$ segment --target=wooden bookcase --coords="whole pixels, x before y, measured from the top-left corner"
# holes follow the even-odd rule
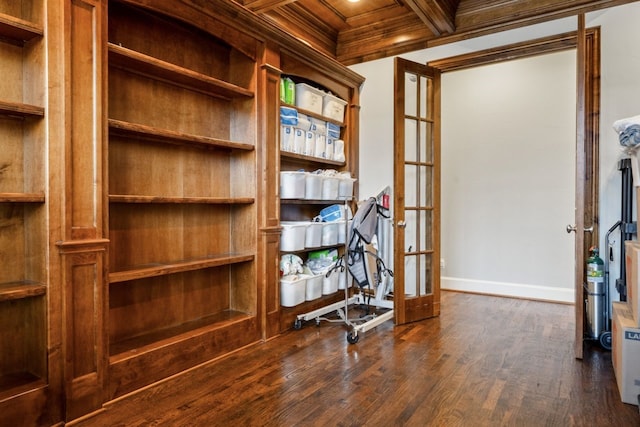
[[[47,304],[48,292],[47,269],[46,179],[45,172],[45,66],[44,7],[42,0],[20,1],[2,0],[0,4],[0,66],[2,78],[0,82],[0,138],[2,142],[0,153],[0,268],[0,415],[10,418],[26,404],[33,408],[33,414],[22,414],[21,419],[32,423],[46,408],[46,388],[48,380],[47,355]]]
[[[328,70],[302,56],[283,50],[280,54],[281,73],[290,77],[296,82],[306,83],[312,86],[331,93],[348,102],[345,108],[344,121],[336,121],[319,114],[291,105],[280,103],[282,105],[295,108],[308,117],[323,121],[328,121],[340,127],[340,137],[345,143],[345,161],[338,161],[303,155],[280,150],[278,169],[280,171],[331,169],[339,171],[349,171],[353,177],[358,178],[358,139],[359,127],[358,112],[360,82],[349,80],[345,75]],[[344,200],[310,200],[282,199],[280,203],[280,221],[292,221],[309,220],[318,214],[322,208],[335,204],[344,204]],[[297,315],[311,311],[337,301],[344,299],[344,289],[312,301],[307,301],[293,307],[281,307],[279,315],[279,332],[292,328]],[[334,245],[328,248],[337,248],[340,256],[344,254],[344,245]],[[298,254],[305,260],[308,255],[309,249]],[[358,199],[357,186],[354,186],[354,202]],[[356,203],[349,202],[353,211]]]
[[[363,78],[232,1],[220,0],[174,2],[157,0],[0,0],[0,139],[0,419],[0,425],[54,425],[72,421],[99,409],[107,402],[291,328],[296,311],[279,307],[279,257],[280,219],[296,217],[321,205],[281,203],[278,197],[278,171],[301,167],[347,169],[357,175],[358,95]],[[343,164],[279,153],[279,77],[291,74],[317,83],[349,102],[343,128],[347,160]]]
[[[108,148],[109,248],[109,397],[115,397],[259,339],[255,261],[256,233],[255,79],[256,61],[227,43],[193,26],[152,11],[111,1],[109,12],[108,51],[109,144]]]

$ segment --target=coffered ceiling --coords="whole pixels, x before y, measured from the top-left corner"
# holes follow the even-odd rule
[[[633,0],[395,0],[361,0],[354,2],[347,0],[235,0],[247,8],[269,20],[286,31],[341,62],[348,65],[400,54],[432,46],[451,42],[613,6],[633,2]]]

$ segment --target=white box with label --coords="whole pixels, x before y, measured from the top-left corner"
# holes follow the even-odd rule
[[[612,352],[612,360],[619,391],[623,402],[631,404],[638,405],[638,398],[640,395],[640,328],[637,327],[632,317],[630,308],[627,303],[613,302]]]

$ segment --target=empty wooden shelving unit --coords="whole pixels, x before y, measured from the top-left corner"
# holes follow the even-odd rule
[[[280,220],[279,177],[280,168],[314,164],[309,158],[281,155],[279,148],[279,80],[284,72],[322,84],[349,101],[343,134],[348,161],[319,163],[327,167],[353,168],[357,165],[358,97],[363,78],[234,2],[179,0],[0,0],[0,139],[0,426],[46,426],[66,423],[100,410],[108,402],[282,332],[296,313],[279,305]]]

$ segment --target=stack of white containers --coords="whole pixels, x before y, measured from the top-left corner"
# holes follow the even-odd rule
[[[345,213],[345,206],[337,204],[333,204],[321,210],[319,215],[312,221],[281,221],[282,230],[280,248],[281,252],[292,252],[315,249],[309,253],[308,265],[303,266],[301,258],[293,254],[283,254],[281,261],[281,305],[285,307],[291,307],[306,301],[310,301],[335,292],[339,289],[344,289],[347,281],[344,273],[344,269],[334,268],[337,257],[336,245],[346,243],[346,228],[351,221],[352,215],[349,208]],[[330,257],[330,260],[323,259],[322,263],[313,264],[311,260],[325,255]],[[298,260],[299,266],[292,268],[291,264],[293,259]],[[320,249],[328,247],[333,249]]]
[[[313,172],[306,172],[302,170],[295,171],[280,171],[280,199],[289,199],[322,200],[332,201],[335,200],[351,200],[353,196],[354,183],[357,180],[351,176],[350,171],[338,172],[334,170],[317,170]]]
[[[348,102],[304,83],[293,84],[290,78],[283,78],[281,85],[281,101],[295,107],[281,106],[280,111],[281,132],[280,137],[281,151],[290,152],[302,155],[341,162],[345,162],[344,141],[340,139],[340,123],[344,123],[345,108]],[[281,171],[280,176],[280,199],[329,200],[327,201],[351,199],[353,195],[353,185],[355,181],[348,172],[339,173],[331,170],[319,170],[314,172],[296,171]],[[282,267],[283,261],[300,257],[290,254],[284,254],[281,261],[281,306],[292,307],[301,303],[319,298],[324,294],[330,294],[336,292],[340,286],[346,286],[339,269],[332,270],[328,273],[316,274],[306,267],[284,272]],[[345,221],[323,219],[322,221],[281,221],[282,229],[280,248],[281,252],[294,252],[312,248],[319,248],[346,243]],[[306,114],[298,111],[303,110]]]
[[[636,241],[625,241],[627,302],[613,302],[612,331],[612,361],[622,402],[638,405],[640,397],[640,305],[638,299],[640,292],[640,244]]]
[[[295,87],[295,107],[328,120],[324,120],[299,112],[297,108],[281,106],[280,111],[281,133],[281,150],[314,157],[345,162],[344,147],[344,141],[340,139],[340,126],[334,122],[343,123],[345,110],[347,102],[331,94],[304,83],[297,83]]]

